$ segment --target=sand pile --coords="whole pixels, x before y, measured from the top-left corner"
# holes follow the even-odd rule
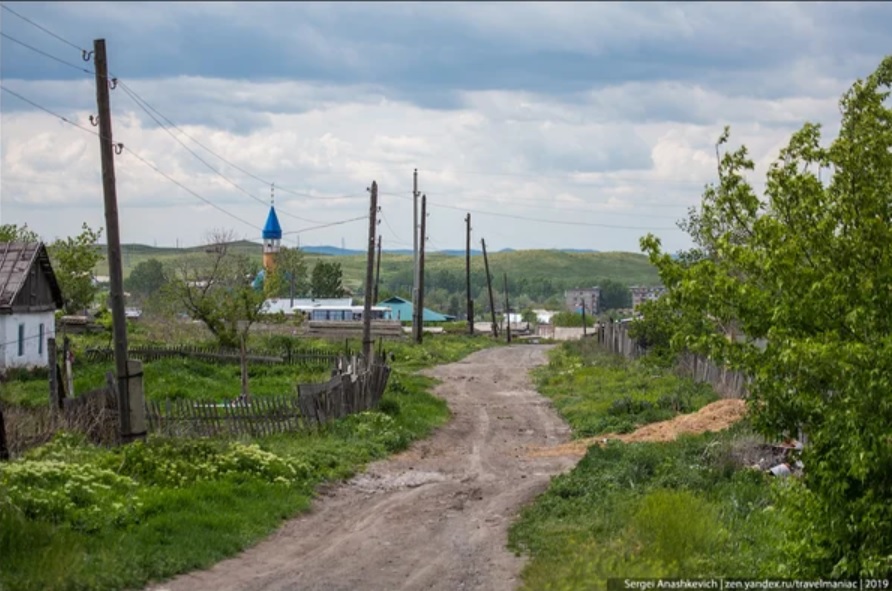
[[[719,431],[729,427],[744,417],[746,413],[745,401],[737,399],[727,399],[714,402],[691,414],[681,415],[669,420],[643,426],[629,434],[608,434],[575,441],[551,448],[531,448],[527,454],[533,457],[546,457],[570,455],[583,456],[591,445],[605,443],[609,440],[617,440],[627,442],[661,442],[672,441],[682,434],[696,434]]]

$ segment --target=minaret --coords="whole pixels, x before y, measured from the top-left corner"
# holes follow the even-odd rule
[[[263,267],[268,272],[272,272],[275,265],[276,254],[279,252],[282,235],[282,230],[275,211],[274,202],[274,184],[271,188],[271,204],[267,220],[262,232],[263,244]]]

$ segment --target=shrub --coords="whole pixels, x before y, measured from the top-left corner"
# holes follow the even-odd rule
[[[132,479],[90,464],[74,464],[53,460],[13,462],[0,467],[0,489],[7,488],[8,502],[29,518],[59,524],[65,523],[78,530],[89,531],[97,530],[108,524],[120,524],[131,521],[140,502],[134,495],[136,484]]]

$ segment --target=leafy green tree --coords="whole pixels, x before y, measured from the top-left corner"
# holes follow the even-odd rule
[[[599,282],[599,286],[601,290],[601,298],[600,302],[602,310],[616,309],[621,308],[631,308],[631,292],[627,286],[614,280],[606,279]]]
[[[49,246],[48,250],[56,277],[63,295],[65,312],[69,314],[81,313],[92,305],[99,288],[94,283],[93,269],[103,258],[102,250],[95,245],[101,235],[101,229],[95,232],[84,222],[81,233],[76,236],[57,240]]]
[[[18,227],[16,224],[2,224],[0,227],[0,242],[13,242],[17,241],[26,242],[39,242],[41,241],[38,235],[28,228],[27,224]]]
[[[155,294],[163,287],[167,280],[162,263],[158,259],[151,258],[136,265],[131,272],[124,285],[126,290],[147,298]]]
[[[522,313],[522,320],[527,323],[534,324],[538,323],[538,317],[535,311],[527,307]]]
[[[786,547],[792,551],[791,574],[797,576],[887,576],[892,570],[892,443],[888,432],[892,419],[892,177],[892,110],[886,105],[892,80],[892,55],[865,80],[858,80],[840,100],[842,119],[839,134],[829,146],[822,145],[819,125],[808,123],[795,133],[768,172],[764,201],[758,198],[744,175],[755,168],[744,147],[720,156],[718,185],[706,188],[701,207],[688,229],[698,246],[693,255],[678,261],[661,250],[659,239],[649,234],[641,245],[658,268],[677,316],[671,345],[706,354],[750,375],[750,405],[755,427],[774,439],[806,433],[804,487],[796,498],[799,519]],[[727,128],[718,144],[728,143]]]
[[[568,311],[562,311],[552,315],[552,324],[557,327],[583,327],[583,318],[582,314]],[[595,320],[591,315],[586,314],[585,319],[585,326],[590,327],[594,326]]]
[[[263,289],[257,290],[252,287],[252,281],[259,271],[259,265],[246,256],[230,251],[228,245],[232,240],[232,232],[215,230],[208,236],[208,246],[203,253],[184,257],[173,263],[166,288],[167,293],[191,317],[203,323],[223,347],[237,347],[247,334],[250,326],[260,318],[262,306],[268,294],[276,291],[281,286],[274,280],[265,281]]]
[[[318,298],[332,298],[343,297],[346,292],[343,287],[342,282],[342,271],[341,264],[336,262],[329,263],[322,261],[317,261],[313,269],[310,282],[310,291],[311,297]]]
[[[302,294],[307,292],[307,266],[303,251],[298,248],[282,247],[276,256],[275,273],[278,286],[275,296],[284,297],[298,297]]]

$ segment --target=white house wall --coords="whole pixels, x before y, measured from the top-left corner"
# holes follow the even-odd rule
[[[47,367],[47,349],[46,340],[54,337],[55,323],[54,312],[47,312],[20,314],[0,315],[0,370],[17,367]],[[19,355],[19,324],[24,324],[24,346],[23,355]],[[39,327],[41,323],[44,327],[44,333],[42,343],[39,337]]]

